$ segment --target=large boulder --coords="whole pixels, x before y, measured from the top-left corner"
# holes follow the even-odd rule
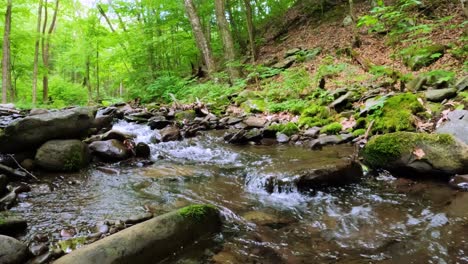
[[[445,134],[450,134],[457,138],[466,144],[468,144],[468,110],[457,110],[450,112],[447,116],[447,122],[443,123],[436,131],[436,133]]]
[[[29,252],[27,246],[23,244],[19,241],[13,238],[6,236],[0,235],[0,263],[5,264],[20,264],[25,263],[29,255]]]
[[[425,92],[425,96],[428,101],[435,102],[442,102],[443,100],[451,98],[457,95],[457,89],[455,88],[446,88],[444,89],[437,89],[429,90]]]
[[[385,169],[396,175],[413,176],[433,176],[442,177],[464,172],[468,172],[468,146],[462,142],[447,134],[432,134],[405,132],[398,132],[374,137],[369,141],[362,153],[364,162],[373,168],[380,169]]]
[[[67,264],[71,263],[78,264],[98,263],[102,264],[139,263],[158,263],[177,252],[182,248],[190,245],[201,238],[219,231],[221,227],[221,222],[218,210],[213,207],[205,205],[192,205],[171,213],[165,214],[136,225],[89,245],[80,248],[54,262],[56,264]]]
[[[0,152],[7,153],[15,153],[36,148],[47,141],[54,139],[69,139],[78,138],[86,134],[88,130],[92,125],[94,120],[94,111],[89,108],[75,108],[66,110],[30,116],[16,120],[0,131]]]
[[[125,145],[121,142],[115,139],[103,141],[97,141],[90,144],[89,147],[93,154],[106,161],[119,161],[124,160],[130,157],[131,153]]]
[[[35,163],[40,167],[47,170],[56,171],[76,171],[87,166],[89,163],[90,158],[88,148],[86,144],[79,140],[52,140],[43,144],[38,150],[35,157]]]

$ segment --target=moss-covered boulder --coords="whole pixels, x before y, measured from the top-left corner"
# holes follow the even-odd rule
[[[249,113],[262,113],[266,111],[267,110],[267,106],[266,102],[262,99],[248,99],[240,105],[240,106],[244,112]]]
[[[79,140],[52,140],[43,144],[38,150],[35,157],[35,161],[38,166],[44,169],[54,171],[76,171],[87,166],[89,163],[90,157],[87,145]]]
[[[375,133],[385,133],[401,131],[415,131],[415,115],[424,111],[426,111],[418,100],[416,95],[409,93],[404,93],[391,97],[384,101],[383,105],[380,109],[376,109],[368,118],[375,121],[371,130]]]
[[[80,248],[54,262],[56,264],[67,264],[71,263],[78,264],[98,263],[103,264],[136,263],[158,263],[171,256],[182,248],[190,245],[201,238],[219,231],[221,228],[221,222],[219,212],[215,207],[207,205],[192,205],[173,212],[156,217],[152,219],[136,225],[89,245]]]
[[[408,176],[444,176],[467,172],[468,170],[468,146],[447,134],[432,134],[405,132],[397,132],[374,137],[370,140],[362,152],[365,163],[375,169],[385,169],[397,175]]]
[[[320,127],[328,124],[332,122],[331,114],[329,109],[326,107],[318,105],[311,105],[303,111],[299,119],[299,125],[302,127],[310,128],[315,126],[319,126]]]
[[[416,48],[410,50],[405,53],[403,57],[403,60],[406,66],[408,66],[411,70],[415,71],[419,70],[424,67],[426,67],[437,61],[438,59],[442,57],[445,51],[446,47],[444,45],[436,44],[434,45],[429,45],[424,47]]]

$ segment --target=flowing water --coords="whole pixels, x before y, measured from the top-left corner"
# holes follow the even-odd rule
[[[303,148],[283,145],[269,146],[236,146],[225,144],[222,140],[222,132],[213,131],[196,138],[175,142],[150,144],[153,164],[146,166],[142,163],[105,165],[105,169],[95,167],[83,173],[43,175],[50,183],[33,186],[32,192],[21,195],[19,205],[11,210],[28,219],[30,227],[23,239],[28,240],[37,233],[47,234],[53,239],[59,239],[61,228],[76,227],[80,235],[92,232],[90,227],[99,221],[123,219],[149,211],[160,214],[194,203],[207,203],[216,205],[222,212],[225,222],[223,232],[182,251],[166,263],[468,263],[468,194],[451,190],[445,183],[429,182],[417,182],[395,178],[385,173],[367,177],[360,183],[341,188],[333,188],[318,190],[308,193],[300,193],[292,186],[269,194],[263,187],[270,176],[294,177],[294,171],[301,168],[310,168],[332,163],[351,154],[352,146],[327,147],[320,151],[311,151]],[[156,132],[142,125],[131,124],[121,121],[115,125],[114,129],[135,134],[137,142],[150,143]]]

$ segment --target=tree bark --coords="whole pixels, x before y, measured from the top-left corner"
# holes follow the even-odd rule
[[[2,53],[3,51],[2,64],[2,103],[7,103],[7,91],[10,91],[10,95],[13,102],[14,98],[14,93],[12,92],[11,73],[11,55],[10,44],[11,22],[12,4],[12,0],[8,0],[7,4],[7,8],[5,16],[5,26],[3,40],[3,46]]]
[[[49,58],[50,42],[50,38],[55,28],[55,27],[57,16],[59,5],[59,0],[56,0],[54,13],[53,16],[49,29],[47,33],[47,36],[45,36],[45,44],[43,41],[43,63],[45,71],[43,77],[43,102],[46,103],[48,102],[48,85],[49,63]],[[47,20],[47,5],[45,8],[45,15],[46,17],[44,23],[43,32],[45,33],[46,24]],[[46,0],[46,4],[47,4],[47,0]]]
[[[185,9],[189,19],[195,39],[196,44],[203,58],[205,64],[207,68],[208,75],[211,75],[215,70],[215,64],[212,55],[211,49],[204,35],[200,20],[192,0],[184,0]]]
[[[216,17],[224,49],[224,55],[231,81],[233,81],[238,78],[239,78],[240,74],[238,67],[232,66],[236,59],[234,44],[230,29],[229,28],[229,24],[225,16],[225,0],[215,0],[215,5]]]
[[[255,30],[253,22],[253,16],[252,7],[250,1],[251,0],[244,0],[244,3],[246,11],[246,19],[248,32],[249,38],[249,43],[251,54],[252,63],[256,61],[257,53],[256,55],[255,36]]]
[[[37,27],[36,32],[37,34],[35,43],[35,47],[33,71],[33,77],[32,98],[32,104],[35,105],[37,101],[37,79],[39,64],[38,66],[39,56],[39,46],[41,35],[41,24],[42,16],[43,0],[39,0],[38,11]]]

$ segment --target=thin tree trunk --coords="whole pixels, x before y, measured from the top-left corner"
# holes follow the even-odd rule
[[[187,15],[188,15],[197,46],[204,60],[205,64],[207,68],[208,75],[211,75],[215,70],[215,64],[212,55],[211,49],[207,41],[203,32],[200,20],[192,0],[184,0],[185,7]]]
[[[232,11],[232,9],[231,0],[227,0],[226,3],[226,10],[228,15],[229,21],[231,25],[233,37],[236,42],[237,42],[241,51],[246,50],[247,48],[246,42],[243,39],[241,35],[240,31],[233,14]]]
[[[253,16],[252,7],[250,1],[251,0],[244,0],[244,4],[246,9],[246,19],[248,32],[249,38],[249,45],[250,47],[252,63],[256,61],[256,57],[255,34],[255,30],[253,22]]]
[[[240,76],[240,72],[238,68],[232,65],[235,62],[236,58],[234,45],[230,29],[229,28],[229,24],[225,16],[225,0],[215,0],[215,5],[216,17],[224,49],[224,56],[227,64],[227,68],[232,82]]]
[[[88,95],[90,102],[92,99],[92,89],[90,77],[90,58],[89,54],[86,58],[86,72],[84,85],[85,85],[88,91]]]
[[[353,39],[351,45],[353,47],[359,47],[361,46],[361,42],[359,37],[357,28],[356,23],[357,20],[356,19],[354,7],[354,0],[349,0],[349,6],[350,10],[349,10],[351,18],[353,22],[352,24],[353,32]]]
[[[38,11],[37,28],[36,30],[37,34],[35,43],[35,47],[33,71],[33,77],[32,98],[32,104],[35,105],[37,100],[37,79],[39,64],[38,66],[39,56],[39,46],[41,35],[41,25],[43,0],[39,0]]]
[[[99,100],[100,94],[100,82],[99,73],[100,69],[99,66],[99,43],[97,43],[96,54],[96,84],[97,100]]]
[[[14,93],[10,90],[12,89],[11,76],[11,55],[10,44],[11,22],[12,4],[12,0],[8,0],[7,4],[7,8],[5,16],[5,26],[3,40],[3,47],[2,52],[3,50],[2,65],[2,103],[7,103],[7,91],[10,91],[12,102],[14,99]]]
[[[45,70],[45,72],[43,76],[43,102],[46,103],[48,102],[48,85],[49,63],[49,56],[50,42],[50,38],[55,28],[55,27],[57,16],[59,5],[59,0],[56,0],[54,13],[53,16],[51,24],[47,33],[46,39],[43,48],[43,62]],[[45,31],[47,19],[45,19],[44,27],[43,32]],[[46,5],[46,9],[47,11],[47,7]],[[46,16],[47,18],[47,14],[46,12]]]

